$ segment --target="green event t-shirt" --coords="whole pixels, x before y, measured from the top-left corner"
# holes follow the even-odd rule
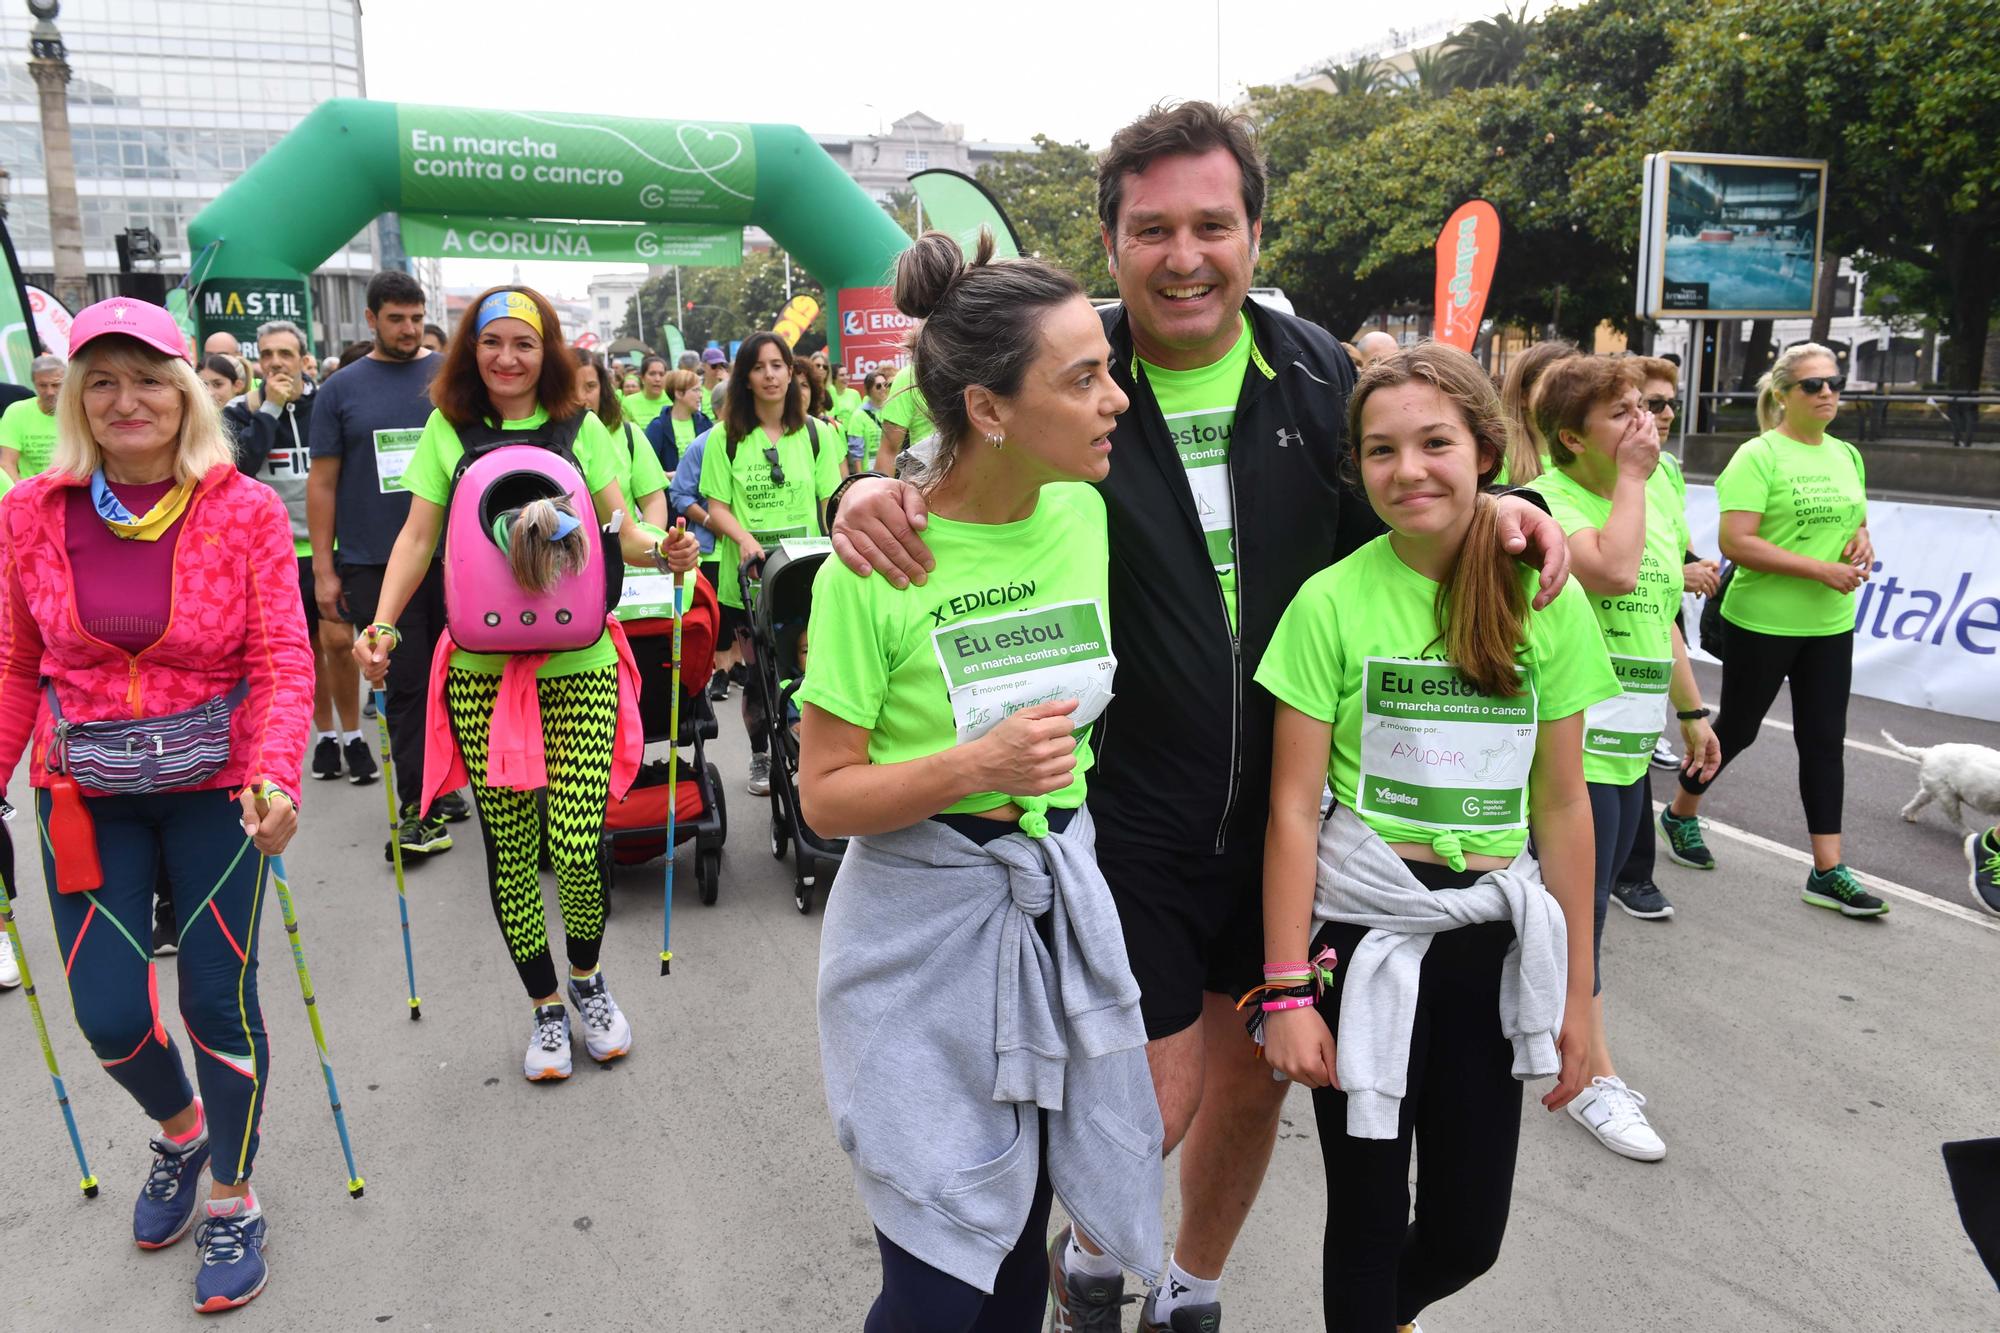
[[[892,380],[888,396],[882,408],[881,421],[883,425],[896,425],[905,429],[907,435],[902,448],[909,449],[935,432],[924,395],[914,382],[914,367],[912,363],[901,368]]]
[[[1529,782],[1540,720],[1568,717],[1620,693],[1581,588],[1571,580],[1545,610],[1528,612],[1527,644],[1518,657],[1528,688],[1516,697],[1476,694],[1444,654],[1435,612],[1437,584],[1402,563],[1386,533],[1307,581],[1286,610],[1254,678],[1280,701],[1334,728],[1328,770],[1332,792],[1385,841],[1428,844],[1459,869],[1464,853],[1512,858],[1526,842],[1530,810]],[[1522,570],[1523,587],[1532,595],[1535,573]]]
[[[1744,511],[1762,515],[1756,534],[1779,547],[1811,559],[1837,563],[1866,517],[1865,466],[1853,445],[1827,434],[1820,445],[1805,445],[1773,430],[1740,445],[1714,483],[1720,512]],[[1722,616],[1731,623],[1756,632],[1784,636],[1821,636],[1852,632],[1855,618],[1855,592],[1842,593],[1814,580],[1738,567],[1723,600]]]
[[[1168,370],[1135,358],[1159,405],[1187,478],[1232,629],[1237,625],[1238,603],[1235,563],[1234,495],[1228,461],[1234,418],[1255,345],[1247,314],[1242,314],[1239,338],[1221,359],[1205,367],[1183,371]]]
[[[642,433],[660,413],[672,408],[672,395],[663,393],[656,399],[648,398],[643,389],[639,393],[621,396],[621,409],[626,420],[631,421],[636,430]]]
[[[667,489],[668,481],[657,455],[640,427],[628,421],[622,423],[617,436],[606,433],[611,442],[617,473],[615,478],[632,517],[637,517],[639,500],[647,496]]]
[[[674,436],[676,457],[685,457],[695,438],[695,423],[692,416],[685,420],[670,418],[670,426]]]
[[[1622,693],[1591,708],[1585,717],[1583,772],[1588,782],[1626,786],[1646,775],[1652,750],[1665,724],[1665,703],[1673,668],[1672,625],[1681,604],[1684,582],[1683,555],[1689,543],[1683,478],[1670,456],[1664,456],[1646,483],[1644,544],[1635,590],[1625,595],[1598,595],[1585,591]],[[1558,468],[1532,482],[1567,535],[1603,527],[1610,517],[1611,503]]]
[[[1041,489],[1034,515],[1011,524],[969,524],[933,515],[924,535],[937,564],[925,585],[897,589],[880,576],[857,577],[837,559],[827,559],[816,574],[809,625],[810,665],[798,698],[869,732],[869,761],[886,765],[925,757],[977,738],[1019,709],[1054,700],[1077,698],[1074,780],[1065,788],[1038,799],[987,791],[950,805],[948,812],[981,812],[1015,801],[1028,811],[1081,806],[1092,758],[1087,732],[1110,699],[1116,664],[1110,641],[1106,520],[1103,500],[1089,484],[1056,482]]]
[[[30,398],[11,403],[0,417],[0,447],[15,449],[19,454],[19,476],[22,481],[47,469],[55,447],[57,430],[56,417],[42,412],[37,398]]]
[[[441,506],[448,506],[452,482],[464,450],[455,427],[434,409],[401,478],[409,494]],[[619,449],[594,413],[585,413],[572,450],[593,496],[618,480]],[[537,679],[551,679],[616,664],[617,653],[607,631],[589,648],[552,654],[536,673]],[[476,653],[454,648],[449,666],[483,674],[502,675],[509,655]],[[548,411],[538,407],[530,417],[500,423],[504,430],[531,430],[548,421]],[[581,516],[594,528],[595,514]]]
[[[838,486],[846,453],[845,439],[829,426],[815,422],[783,437],[776,446],[783,485],[773,483],[771,465],[764,452],[771,442],[761,425],[737,443],[733,464],[724,437],[710,435],[699,480],[699,492],[704,501],[725,503],[739,524],[769,550],[782,538],[821,536],[821,504]],[[718,593],[722,605],[743,608],[743,595],[736,573],[742,561],[738,544],[717,532],[714,555],[724,573]],[[809,436],[814,430],[818,437],[817,459]]]

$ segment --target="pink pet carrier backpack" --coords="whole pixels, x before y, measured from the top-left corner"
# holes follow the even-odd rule
[[[444,546],[444,588],[448,630],[459,649],[489,653],[550,653],[588,648],[604,633],[606,617],[622,589],[622,561],[615,548],[616,538],[598,526],[593,501],[572,450],[581,420],[580,415],[529,430],[501,430],[481,422],[458,431],[464,453],[455,474],[447,510]],[[584,569],[563,576],[549,592],[537,594],[523,589],[510,572],[507,554],[493,534],[495,521],[537,498],[566,501],[592,537]]]

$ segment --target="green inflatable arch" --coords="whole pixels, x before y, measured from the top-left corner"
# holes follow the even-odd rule
[[[189,238],[198,259],[192,311],[202,333],[281,316],[305,323],[306,276],[382,212],[409,210],[477,218],[568,219],[615,223],[759,225],[822,285],[836,305],[823,326],[839,350],[841,289],[879,287],[910,238],[805,132],[796,126],[664,120],[425,106],[339,98],[321,104],[190,223]]]

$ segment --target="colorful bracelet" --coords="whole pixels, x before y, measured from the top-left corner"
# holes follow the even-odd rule
[[[1261,1011],[1267,1013],[1298,1009],[1315,1006],[1316,1001],[1313,997],[1289,997],[1280,999],[1261,1002]]]
[[[1306,961],[1272,964],[1268,963],[1263,966],[1263,975],[1268,978],[1310,975],[1311,965]]]
[[[393,624],[377,621],[367,627],[367,632],[377,636],[384,634],[390,636],[393,647],[401,647],[403,640],[402,632]]]

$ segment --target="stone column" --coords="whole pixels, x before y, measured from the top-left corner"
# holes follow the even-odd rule
[[[58,0],[29,0],[29,9],[38,21],[32,32],[29,69],[39,91],[48,211],[54,260],[55,296],[74,313],[89,304],[81,218],[78,200],[66,90],[71,74],[64,45],[54,20],[59,10]]]

